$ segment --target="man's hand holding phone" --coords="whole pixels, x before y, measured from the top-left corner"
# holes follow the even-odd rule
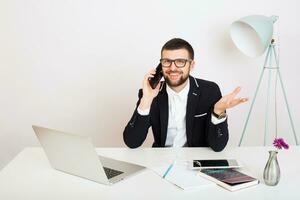
[[[157,96],[159,92],[160,86],[161,83],[159,82],[153,90],[152,88],[149,81],[152,78],[156,75],[156,69],[152,69],[144,76],[143,85],[143,89],[142,87],[143,92],[143,96],[139,105],[139,109],[144,110],[149,109],[152,103],[153,99]]]

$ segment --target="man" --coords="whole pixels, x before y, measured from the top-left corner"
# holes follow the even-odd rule
[[[169,41],[162,47],[160,63],[162,64],[162,70],[165,81],[158,84],[156,88],[152,89],[149,83],[149,79],[153,77],[155,73],[155,69],[150,70],[145,76],[143,82],[143,87],[139,92],[137,106],[130,121],[125,128],[123,135],[124,141],[128,147],[133,148],[139,147],[145,140],[150,126],[151,125],[154,137],[153,147],[210,147],[215,151],[222,151],[228,142],[228,133],[226,109],[230,108],[247,101],[247,98],[235,98],[241,87],[236,88],[233,92],[223,97],[217,84],[206,80],[198,79],[190,76],[190,71],[195,67],[193,47],[185,40],[178,38],[174,38]]]

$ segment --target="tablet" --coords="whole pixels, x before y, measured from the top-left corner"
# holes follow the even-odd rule
[[[207,169],[216,168],[214,169],[223,168],[238,168],[242,167],[238,161],[234,159],[200,159],[198,160],[193,160],[191,163],[190,167],[193,169]]]

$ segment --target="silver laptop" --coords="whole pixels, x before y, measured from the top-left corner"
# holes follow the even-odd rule
[[[58,170],[103,184],[109,185],[117,182],[141,170],[145,169],[145,167],[134,164],[116,160],[105,157],[98,156],[91,142],[90,138],[71,134],[36,126],[32,126],[45,152],[52,167]]]

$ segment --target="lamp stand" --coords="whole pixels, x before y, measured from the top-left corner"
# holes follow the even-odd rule
[[[268,127],[268,119],[269,111],[270,97],[271,87],[270,89],[271,81],[271,70],[276,70],[276,76],[278,75],[280,82],[281,88],[283,93],[286,106],[288,113],[289,119],[292,129],[296,145],[299,145],[292,118],[288,102],[281,75],[279,68],[279,65],[275,48],[274,40],[273,38],[268,48],[264,64],[256,89],[253,100],[251,104],[250,109],[248,113],[246,121],[244,125],[242,134],[239,142],[239,146],[241,146],[245,133],[251,113],[252,113],[253,108],[257,95],[258,91],[260,87],[265,70],[267,69],[269,73],[268,79],[267,94],[267,100],[265,116],[265,122],[264,127],[265,125],[264,136],[264,147],[266,144],[267,133]],[[277,66],[273,67],[271,66],[272,62],[272,56],[274,56],[276,65]],[[276,137],[277,135],[277,117],[276,119]]]

